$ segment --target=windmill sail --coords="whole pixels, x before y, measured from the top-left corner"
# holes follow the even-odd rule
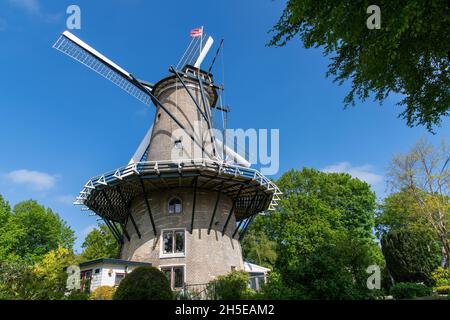
[[[214,41],[212,37],[210,36],[209,36],[198,57],[194,64],[194,65],[196,68],[200,68],[201,64],[205,58],[211,47]]]
[[[141,83],[133,77],[134,76],[91,47],[73,34],[65,30],[53,46],[54,48],[81,63],[115,84],[128,93],[147,105],[151,104],[151,97],[145,90],[152,90],[149,86]]]

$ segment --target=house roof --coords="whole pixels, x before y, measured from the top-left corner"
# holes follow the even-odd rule
[[[152,264],[150,263],[134,261],[125,260],[108,258],[101,258],[99,259],[92,260],[84,262],[83,262],[79,264],[80,268],[85,267],[92,265],[99,264],[111,264],[129,266],[151,266]]]
[[[244,262],[244,268],[245,272],[252,273],[266,273],[272,271],[268,268],[267,268],[254,264],[248,262]]]

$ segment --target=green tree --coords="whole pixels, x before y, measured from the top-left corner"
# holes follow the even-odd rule
[[[412,194],[407,191],[402,191],[391,194],[384,199],[377,214],[376,225],[376,233],[378,238],[381,239],[382,249],[386,261],[387,269],[396,282],[430,282],[431,273],[439,262],[441,251],[433,229],[428,220],[420,212],[421,210]]]
[[[270,268],[273,268],[275,264],[277,256],[277,243],[274,241],[269,239],[266,228],[265,218],[262,216],[257,216],[252,223],[249,228],[246,235],[241,244],[242,245],[243,255],[246,261]]]
[[[0,231],[2,228],[6,223],[10,217],[11,215],[11,210],[8,202],[4,200],[4,199],[0,193]]]
[[[46,208],[33,200],[29,200],[21,202],[14,206],[13,212],[1,228],[0,237],[0,260],[17,261],[23,261],[27,263],[32,264],[41,260],[45,254],[52,250],[57,249],[59,245],[68,248],[72,248],[75,239],[73,230],[60,218],[58,214],[53,212],[50,208]]]
[[[289,288],[289,298],[338,299],[347,299],[363,297],[367,293],[365,288],[366,268],[372,264],[383,265],[383,259],[373,237],[374,218],[376,205],[375,196],[368,184],[343,173],[325,173],[312,169],[303,169],[302,171],[290,170],[276,182],[284,194],[276,212],[263,218],[266,223],[265,229],[269,239],[277,243],[277,259],[274,270],[279,273],[283,284]],[[281,284],[278,280],[277,288]]]
[[[33,271],[33,267],[27,264],[21,262],[13,261],[0,260],[0,300],[29,300],[36,299],[36,289],[39,284]]]
[[[450,148],[444,140],[439,146],[432,145],[424,139],[420,139],[413,147],[410,151],[405,154],[396,155],[392,160],[389,172],[389,183],[393,190],[407,195],[410,204],[408,210],[416,225],[426,225],[434,234],[435,239],[440,242],[443,253],[443,261],[446,268],[450,268],[450,158]]]
[[[409,126],[424,125],[430,130],[441,122],[441,118],[449,114],[450,98],[450,81],[448,47],[450,42],[448,4],[446,0],[425,1],[419,0],[397,1],[379,1],[375,3],[381,8],[381,29],[369,29],[366,24],[369,15],[365,10],[374,3],[366,0],[360,1],[312,0],[289,0],[280,19],[271,31],[275,34],[268,45],[281,47],[298,34],[306,48],[322,47],[325,55],[332,56],[327,75],[334,77],[335,82],[341,84],[348,80],[352,80],[352,87],[344,101],[346,106],[355,104],[355,97],[364,100],[372,96],[381,103],[391,93],[398,93],[404,98],[399,104],[406,107],[401,114]]]
[[[432,272],[439,266],[441,258],[441,251],[439,245],[428,232],[412,231],[405,228],[404,229],[394,230],[390,231],[381,238],[382,248],[388,270],[396,282],[424,282],[428,284],[432,284]]]
[[[36,298],[43,300],[58,300],[63,298],[66,291],[67,274],[63,269],[76,263],[76,259],[71,249],[69,249],[59,246],[58,248],[47,253],[40,262],[34,266],[33,271],[39,284],[36,288]]]
[[[225,275],[220,276],[216,279],[211,281],[208,285],[208,290],[209,294],[213,293],[213,298],[219,300],[240,300],[248,298],[252,296],[253,292],[248,286],[250,279],[248,273],[243,271],[239,271],[235,270]]]
[[[84,261],[97,259],[100,258],[117,258],[119,253],[120,248],[118,243],[109,229],[106,225],[100,224],[98,228],[94,228],[86,237],[82,245],[83,251],[80,258]]]
[[[397,230],[408,229],[412,231],[427,230],[431,231],[431,226],[427,223],[426,219],[422,218],[418,212],[419,209],[410,193],[403,191],[393,193],[384,198],[379,207],[376,218],[376,234],[379,239],[385,234],[393,230]]]

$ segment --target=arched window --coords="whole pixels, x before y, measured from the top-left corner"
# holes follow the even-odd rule
[[[177,214],[182,212],[182,202],[180,198],[176,197],[170,199],[168,208],[169,210],[169,214]]]

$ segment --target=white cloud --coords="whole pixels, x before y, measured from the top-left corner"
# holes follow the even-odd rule
[[[383,176],[375,173],[373,166],[368,164],[360,166],[353,166],[348,162],[342,162],[327,166],[320,171],[328,172],[343,173],[347,173],[354,177],[364,181],[373,186],[377,185],[383,182]]]
[[[6,179],[13,183],[18,184],[26,185],[36,190],[45,190],[50,189],[56,185],[57,175],[51,175],[47,173],[43,172],[29,170],[25,169],[20,169],[22,170],[17,170],[10,172],[5,175]]]
[[[84,238],[92,231],[98,226],[95,225],[90,225],[86,227],[81,231],[82,237],[80,238]]]
[[[27,13],[33,15],[39,15],[41,12],[41,8],[40,4],[38,0],[9,0],[9,2],[18,8],[25,11]]]
[[[9,0],[10,4],[20,10],[31,16],[37,17],[41,19],[47,23],[52,23],[59,22],[64,15],[62,12],[52,13],[48,13],[42,8],[40,0]]]

